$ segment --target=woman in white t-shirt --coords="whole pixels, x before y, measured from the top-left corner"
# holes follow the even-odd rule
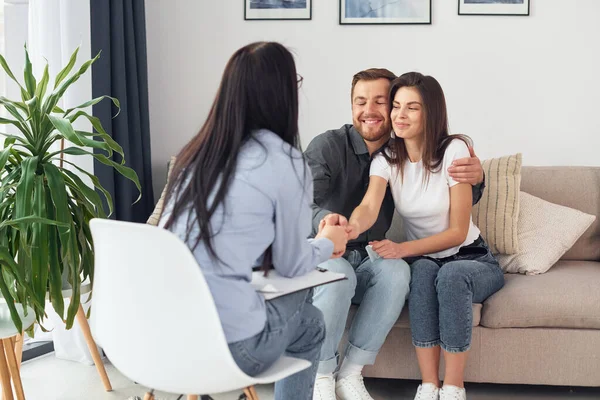
[[[411,266],[411,287],[409,302],[412,335],[423,380],[416,394],[415,400],[455,400],[466,399],[463,378],[472,331],[472,303],[480,303],[504,286],[503,272],[471,219],[472,199],[472,185],[455,181],[447,172],[454,160],[469,156],[468,137],[461,135],[449,135],[446,105],[442,88],[433,77],[412,72],[402,75],[391,83],[390,98],[392,105],[391,118],[393,125],[392,138],[384,151],[375,156],[371,164],[369,188],[362,202],[354,211],[349,222],[350,239],[370,228],[376,219],[389,183],[397,211],[402,217],[406,241],[398,244],[387,240],[371,243],[373,250],[382,258],[404,258]],[[441,349],[446,362],[444,385],[441,389],[438,373]]]

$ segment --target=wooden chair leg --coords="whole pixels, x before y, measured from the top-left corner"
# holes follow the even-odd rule
[[[10,338],[11,342],[11,348],[14,349],[14,352],[17,363],[17,367],[20,372],[20,368],[22,360],[22,356],[23,352],[22,353],[23,341],[23,335],[22,333]],[[2,400],[7,400],[6,394],[2,393]]]
[[[251,387],[244,388],[243,390],[247,400],[259,400],[258,396],[253,386],[249,386]]]
[[[106,391],[112,391],[112,387],[100,355],[95,342],[92,337],[88,321],[86,317],[82,306],[80,304],[76,317],[78,322],[81,328],[83,333],[97,370],[101,378],[104,385]]]
[[[2,392],[6,399],[7,400],[14,400],[12,387],[11,384],[10,374],[6,359],[6,350],[11,352],[13,348],[5,349],[1,340],[0,342],[0,380],[2,387]]]
[[[259,400],[259,398],[257,394],[254,386],[250,386],[252,387],[249,387],[250,392],[252,396],[253,400]]]
[[[154,397],[152,393],[148,392],[147,392],[144,397],[144,400],[154,400]]]
[[[187,400],[199,400],[199,396],[197,395],[188,395],[187,398]]]
[[[23,350],[22,352],[23,346],[23,333],[17,335],[12,339],[14,342],[14,350],[19,370],[21,365]]]
[[[10,339],[12,338],[2,339],[2,341],[8,363],[9,371],[13,382],[14,388],[16,394],[17,400],[25,400],[25,396],[24,393],[20,373],[15,355],[13,348],[14,341]]]

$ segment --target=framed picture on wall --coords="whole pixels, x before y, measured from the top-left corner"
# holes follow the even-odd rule
[[[245,9],[244,16],[244,20],[310,20],[312,17],[312,0],[244,0],[244,5]]]
[[[340,0],[339,19],[339,24],[431,24],[431,0]]]
[[[530,0],[458,0],[458,15],[505,15],[528,16],[530,8]]]

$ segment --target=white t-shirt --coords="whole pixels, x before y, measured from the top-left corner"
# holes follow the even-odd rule
[[[372,161],[370,169],[370,175],[380,176],[388,181],[396,208],[403,219],[403,225],[407,240],[417,240],[441,233],[449,228],[450,206],[450,192],[449,188],[459,183],[450,177],[447,170],[454,160],[471,156],[467,146],[462,140],[454,139],[447,147],[440,170],[434,173],[430,173],[428,183],[425,187],[424,181],[425,169],[421,161],[414,163],[407,160],[404,169],[404,179],[400,180],[398,167],[389,165],[382,154],[378,154]],[[461,247],[472,243],[479,237],[480,231],[470,219],[469,230],[465,241],[461,245],[435,253],[427,254],[427,256],[438,258],[447,257],[457,253]]]

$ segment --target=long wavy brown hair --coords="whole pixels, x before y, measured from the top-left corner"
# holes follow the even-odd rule
[[[293,56],[283,45],[275,42],[256,42],[243,47],[234,53],[227,64],[214,101],[204,125],[178,155],[172,173],[173,178],[168,184],[165,204],[172,202],[172,211],[165,224],[167,230],[190,206],[194,212],[188,215],[185,240],[191,244],[192,250],[203,242],[211,258],[221,260],[213,247],[213,237],[218,233],[213,230],[211,220],[218,207],[224,203],[237,167],[238,154],[244,143],[252,139],[252,131],[265,129],[275,133],[291,146],[289,156],[293,158],[292,149],[300,149],[298,125],[298,77]],[[270,267],[272,258],[272,247],[268,246],[264,253],[262,268],[264,272]],[[198,227],[199,233],[193,236],[194,225]]]
[[[415,88],[419,93],[422,101],[424,138],[423,147],[422,162],[426,171],[423,184],[427,184],[430,174],[438,172],[441,168],[445,151],[452,140],[457,139],[464,141],[470,147],[473,141],[467,136],[460,134],[450,135],[445,97],[444,93],[438,81],[431,76],[427,76],[417,72],[408,72],[393,80],[391,84],[389,100],[391,105],[398,90],[404,87]],[[404,139],[394,136],[388,143],[390,154],[384,151],[384,156],[390,165],[396,165],[400,171],[400,176],[402,180],[405,162],[409,159]]]

